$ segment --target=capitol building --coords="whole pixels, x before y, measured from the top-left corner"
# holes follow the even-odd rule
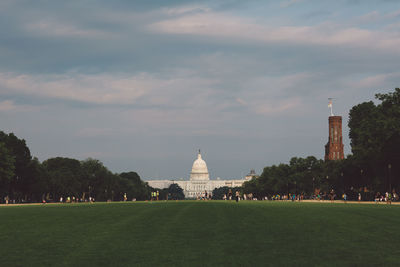
[[[209,194],[216,188],[227,186],[228,187],[240,187],[246,181],[250,180],[252,177],[248,175],[245,179],[237,180],[210,180],[210,178],[206,162],[202,158],[201,154],[199,149],[197,159],[193,162],[192,169],[190,175],[190,180],[177,180],[179,181],[171,180],[152,180],[147,182],[151,187],[160,189],[167,188],[173,183],[177,184],[182,188],[186,198],[196,198],[202,195],[206,190]]]

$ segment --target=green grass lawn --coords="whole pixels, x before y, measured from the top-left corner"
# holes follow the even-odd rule
[[[243,201],[238,203],[222,201],[171,201],[162,202],[72,204],[0,207],[0,266],[7,266],[197,266],[221,265],[225,266],[306,265],[358,266],[373,265],[400,265],[400,206],[347,204],[317,203]]]

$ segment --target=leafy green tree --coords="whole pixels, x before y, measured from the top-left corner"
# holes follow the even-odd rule
[[[228,196],[229,188],[230,187],[225,186],[223,187],[215,188],[212,192],[212,199],[218,200],[222,200],[225,193],[226,196]]]
[[[312,194],[315,188],[320,186],[322,179],[320,178],[323,174],[323,160],[318,160],[312,156],[305,158],[293,157],[288,164],[282,164],[265,167],[260,177],[252,183],[257,183],[257,187],[259,188],[259,194],[261,197],[268,196],[279,193],[280,194]],[[246,186],[249,186],[247,182]]]
[[[376,190],[387,191],[392,185],[396,187],[400,186],[400,181],[398,177],[400,173],[400,133],[400,89],[396,87],[395,91],[385,94],[377,94],[375,98],[382,102],[376,105],[372,101],[362,103],[353,107],[350,112],[349,117],[349,125],[350,131],[349,135],[351,140],[352,151],[355,159],[354,162],[358,165],[360,172],[359,179],[356,184],[363,184]]]
[[[349,136],[351,140],[352,153],[361,158],[366,158],[374,156],[376,152],[381,150],[381,143],[383,136],[381,136],[381,129],[378,128],[383,126],[381,115],[378,110],[374,103],[371,101],[354,106],[350,111],[349,116],[349,120],[348,125],[350,129]]]
[[[24,188],[20,187],[25,183],[29,183],[29,179],[31,178],[29,174],[29,165],[31,160],[31,156],[30,151],[26,144],[25,140],[17,138],[13,133],[7,134],[1,131],[0,132],[0,142],[4,144],[9,153],[14,159],[14,175],[9,181],[9,185],[8,190],[11,198],[18,199],[22,198],[22,196],[28,192],[24,192]]]
[[[82,182],[84,179],[84,174],[79,161],[75,159],[59,157],[55,157],[47,160],[43,162],[43,166],[44,166],[49,176],[49,195],[45,197],[49,200],[56,200],[60,197],[64,197],[71,196],[81,198],[82,194]]]
[[[224,195],[226,195],[227,198],[230,189],[232,193],[232,199],[234,199],[236,190],[237,191],[240,192],[242,192],[242,187],[231,187],[223,186],[225,187],[215,188],[212,192],[212,199],[218,200],[222,200]],[[250,193],[256,194],[256,192],[252,192]]]
[[[290,175],[290,166],[286,164],[280,164],[278,165],[272,165],[274,166],[264,168],[263,172],[259,178],[259,184],[261,185],[261,189],[260,193],[262,195],[257,197],[262,197],[278,193],[282,194],[296,190],[295,189],[295,181]]]
[[[9,152],[4,143],[0,142],[0,196],[6,195],[8,194],[8,190],[9,184],[11,180],[15,175],[15,160],[11,153]]]
[[[185,199],[184,192],[183,194],[183,190],[178,184],[172,183],[168,188],[168,194],[170,199],[178,200],[182,200]]]
[[[43,195],[50,191],[49,183],[49,176],[45,167],[41,164],[37,158],[33,158],[28,167],[30,176],[29,183],[23,184],[25,194],[24,199],[25,202],[37,202],[41,201]]]
[[[318,160],[313,156],[309,156],[306,158],[299,158],[295,157],[290,160],[290,171],[291,183],[295,185],[295,189],[294,189],[293,193],[304,194],[313,194],[317,181],[317,187],[319,187],[321,183],[321,179],[320,178],[322,174],[323,162],[322,160]]]
[[[48,159],[41,164],[37,158],[32,159],[30,151],[25,142],[25,140],[19,139],[12,133],[8,134],[0,131],[0,196],[3,197],[7,195],[12,199],[19,201],[40,201],[44,199],[57,201],[61,197],[71,197],[88,199],[90,195],[98,200],[122,200],[126,193],[129,199],[134,198],[141,200],[147,199],[150,194],[150,188],[147,183],[143,182],[138,174],[134,172],[123,173],[120,175],[114,174],[107,169],[99,160],[89,158],[81,162],[75,159],[58,157]]]
[[[252,194],[256,197],[260,195],[260,187],[261,187],[258,182],[259,182],[259,178],[253,177],[252,179],[243,183],[242,188],[242,192],[245,194]],[[223,194],[221,197],[216,199],[222,199]]]
[[[120,176],[127,179],[131,181],[135,184],[141,185],[142,181],[139,175],[135,172],[125,172],[118,175]]]
[[[128,183],[127,184],[130,190],[128,195],[139,200],[147,200],[150,193],[150,189],[147,183],[141,180],[140,176],[135,172],[125,172],[118,175],[122,178],[127,179]],[[163,195],[164,200],[166,196]]]
[[[112,173],[103,165],[103,163],[96,159],[89,158],[81,162],[83,173],[85,178],[82,184],[82,191],[87,193],[87,197],[93,197],[97,200],[101,201],[113,199],[117,191],[115,178],[114,178]]]

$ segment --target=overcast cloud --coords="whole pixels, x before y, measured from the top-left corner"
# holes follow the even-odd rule
[[[12,132],[26,140],[32,154],[42,160],[59,155],[81,159],[92,157],[99,159],[114,172],[136,170],[144,179],[167,178],[188,178],[197,149],[201,148],[212,178],[239,178],[254,168],[259,174],[265,166],[289,161],[291,157],[312,155],[322,159],[328,133],[328,97],[334,98],[334,113],[344,117],[345,153],[350,154],[347,123],[349,109],[360,102],[373,99],[375,93],[389,92],[400,85],[400,4],[396,1],[314,1],[308,0],[268,1],[21,1],[2,0],[0,4],[0,113],[1,131]]]

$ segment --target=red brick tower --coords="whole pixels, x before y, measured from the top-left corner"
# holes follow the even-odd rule
[[[329,119],[329,140],[325,147],[325,160],[335,160],[344,159],[344,147],[342,139],[342,117],[340,116],[330,116]]]

